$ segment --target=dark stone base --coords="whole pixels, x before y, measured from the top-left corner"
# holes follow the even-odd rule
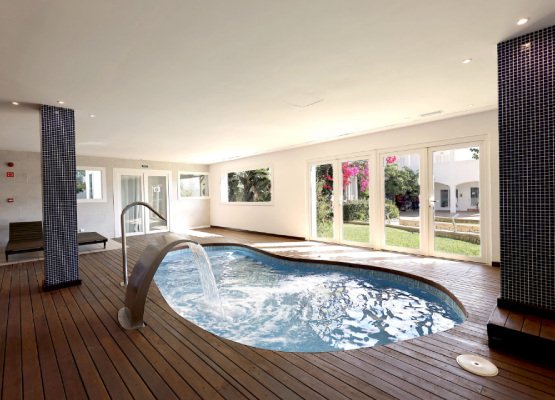
[[[43,283],[43,291],[47,292],[69,287],[80,285],[82,282],[80,279],[78,280],[52,285],[48,285],[48,286]]]

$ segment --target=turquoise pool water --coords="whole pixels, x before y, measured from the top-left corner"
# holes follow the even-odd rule
[[[180,250],[168,254],[155,276],[155,281],[164,297],[176,312],[197,325],[219,336],[254,347],[285,351],[313,352],[343,350],[381,345],[449,329],[464,320],[464,313],[446,293],[422,282],[395,274],[336,265],[316,264],[283,260],[237,246],[207,246],[206,250],[210,260],[223,306],[205,303],[198,272],[192,261],[190,250]]]

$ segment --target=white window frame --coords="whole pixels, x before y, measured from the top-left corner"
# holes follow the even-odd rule
[[[273,165],[264,164],[266,165],[258,165],[245,167],[235,168],[231,168],[226,170],[222,172],[220,179],[220,203],[224,205],[239,206],[274,206],[275,185],[274,170]],[[227,181],[229,173],[235,173],[260,169],[265,169],[265,168],[269,169],[270,174],[271,188],[270,192],[271,194],[271,200],[268,202],[232,202],[228,201],[228,181]]]
[[[96,203],[107,202],[106,183],[106,169],[103,167],[95,167],[81,166],[77,166],[75,171],[79,170],[100,171],[101,175],[101,187],[102,195],[100,199],[77,199],[77,203]]]
[[[178,200],[185,200],[206,199],[210,199],[211,188],[210,187],[210,173],[206,171],[198,172],[200,171],[178,171],[177,184],[177,192]],[[208,177],[208,187],[209,195],[207,196],[182,196],[181,194],[180,183],[181,176],[182,174],[197,175],[203,175]]]

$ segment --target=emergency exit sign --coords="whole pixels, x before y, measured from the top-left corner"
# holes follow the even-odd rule
[[[11,171],[7,171],[6,173],[6,177],[9,178],[13,178],[15,175],[15,173]]]

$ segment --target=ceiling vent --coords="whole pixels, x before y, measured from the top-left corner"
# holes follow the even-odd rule
[[[421,117],[429,117],[441,114],[442,112],[443,114],[443,110],[435,110],[437,111],[427,112],[429,113],[420,114]]]

